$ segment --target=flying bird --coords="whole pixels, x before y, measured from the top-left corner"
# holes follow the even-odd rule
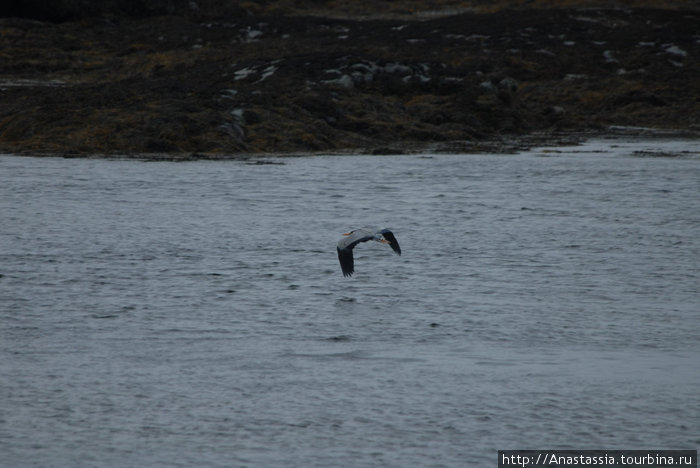
[[[374,232],[367,229],[359,229],[343,234],[345,237],[341,238],[337,245],[338,256],[341,268],[344,276],[351,276],[354,272],[353,248],[359,243],[373,240],[381,243],[388,244],[396,254],[401,255],[401,250],[397,240],[392,231],[388,229],[384,229]]]

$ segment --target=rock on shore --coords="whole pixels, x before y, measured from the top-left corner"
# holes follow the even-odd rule
[[[634,7],[620,0],[620,8],[579,7],[591,2],[505,2],[486,8],[487,2],[411,2],[385,9],[385,2],[368,3],[363,10],[344,11],[333,2],[240,2],[221,10],[212,3],[187,2],[172,11],[156,10],[133,15],[122,12],[63,15],[60,22],[14,17],[0,18],[0,151],[30,154],[100,154],[183,153],[201,156],[220,154],[359,150],[385,152],[432,146],[471,148],[486,140],[542,132],[576,132],[606,129],[610,125],[675,129],[697,135],[700,129],[700,11],[679,3],[656,2],[657,8]]]

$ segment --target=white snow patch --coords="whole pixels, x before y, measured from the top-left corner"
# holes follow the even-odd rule
[[[348,75],[343,75],[337,79],[329,80],[322,80],[321,83],[329,85],[338,85],[349,89],[354,87],[354,82],[352,78]]]
[[[0,79],[0,88],[13,87],[61,87],[66,86],[69,84],[61,80],[53,79],[45,80],[23,79],[18,79],[14,80],[10,79]]]
[[[245,31],[245,38],[246,42],[255,42],[257,41],[259,37],[263,35],[263,31],[257,30],[253,30],[249,29]]]
[[[667,53],[684,57],[687,56],[687,52],[681,49],[677,46],[673,44],[666,44],[664,49]]]
[[[275,65],[270,65],[264,70],[263,71],[260,79],[258,82],[262,81],[273,75],[277,70],[278,69]]]
[[[604,58],[607,63],[616,63],[619,61],[613,57],[613,52],[609,50],[605,50],[603,53]]]
[[[239,80],[244,79],[258,72],[253,68],[246,67],[246,68],[241,69],[234,72],[234,80]]]
[[[580,17],[575,17],[574,19],[579,21],[586,22],[594,23],[598,23],[601,21],[598,19],[585,16],[578,16]]]
[[[418,79],[419,81],[423,83],[427,82],[431,80],[431,78],[422,74],[417,74],[413,76],[409,75],[408,75],[402,78],[403,81],[406,82],[410,81],[414,77]]]

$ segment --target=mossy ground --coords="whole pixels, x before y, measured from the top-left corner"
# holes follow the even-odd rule
[[[512,1],[372,2],[299,2],[281,1],[238,3],[235,9],[174,12],[169,15],[134,17],[94,17],[56,23],[14,18],[0,19],[0,151],[24,153],[111,154],[166,153],[229,154],[272,152],[340,151],[346,149],[407,148],[461,141],[470,146],[480,141],[539,132],[573,132],[601,130],[614,125],[700,131],[700,13],[679,2],[623,2],[594,4],[580,1]]]

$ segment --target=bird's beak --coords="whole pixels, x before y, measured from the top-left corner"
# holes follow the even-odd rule
[[[349,233],[344,233],[341,235],[346,236],[347,236],[353,233],[351,232],[347,232]]]
[[[382,239],[378,241],[381,243],[387,244],[391,244],[389,243],[391,242],[385,239]]]

